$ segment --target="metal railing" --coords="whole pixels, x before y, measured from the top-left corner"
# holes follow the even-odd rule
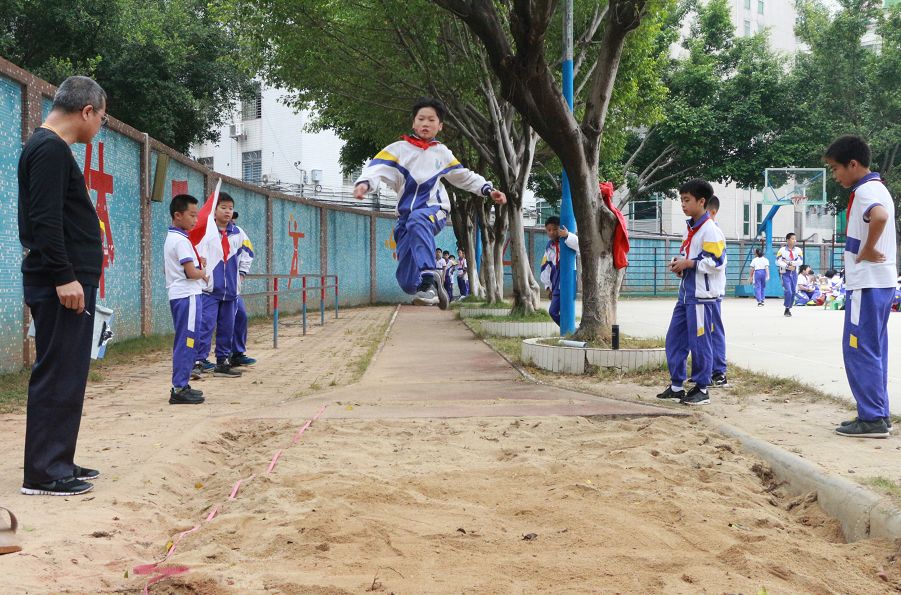
[[[272,298],[271,303],[273,322],[273,348],[278,349],[279,307],[279,296],[286,297],[294,293],[298,294],[301,298],[301,308],[303,335],[306,335],[308,326],[307,313],[308,294],[318,290],[320,294],[319,306],[320,312],[320,325],[325,325],[325,312],[326,290],[334,288],[334,303],[335,319],[339,318],[339,281],[337,275],[308,274],[249,274],[245,276],[245,280],[265,280],[270,288],[265,291],[242,294],[243,299],[263,297]],[[300,280],[302,285],[298,288],[292,288],[290,283],[294,280]],[[308,279],[319,279],[319,285],[308,285]],[[287,287],[280,288],[280,280],[288,280]],[[326,281],[334,279],[334,283],[330,284]]]

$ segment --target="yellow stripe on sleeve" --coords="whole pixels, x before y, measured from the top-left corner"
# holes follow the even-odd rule
[[[702,250],[711,254],[718,258],[722,255],[725,249],[725,241],[718,241],[716,242],[703,242],[702,246]]]
[[[386,150],[381,150],[375,157],[375,159],[398,162],[398,158]]]

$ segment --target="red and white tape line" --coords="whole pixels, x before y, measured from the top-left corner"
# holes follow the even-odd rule
[[[181,532],[174,538],[165,556],[159,561],[134,567],[133,572],[137,575],[151,575],[143,590],[144,595],[148,595],[151,586],[173,576],[189,572],[189,567],[182,565],[160,567],[160,565],[166,563],[174,554],[179,543],[188,535],[198,531],[206,524],[212,521],[219,513],[224,502],[214,505],[205,519],[199,524],[188,530]],[[326,409],[326,405],[323,405],[314,416],[303,425],[294,436],[288,448],[298,442],[305,431],[316,421],[320,418]],[[257,474],[253,474],[249,477],[237,480],[226,501],[233,501],[237,499],[240,487],[255,478]],[[266,474],[270,474],[275,468],[278,461],[285,449],[279,449],[274,454],[266,470]]]

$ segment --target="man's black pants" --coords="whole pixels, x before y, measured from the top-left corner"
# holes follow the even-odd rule
[[[85,300],[85,312],[78,314],[60,303],[55,287],[25,286],[23,299],[30,308],[35,327],[36,360],[29,383],[27,410],[24,470],[24,480],[28,483],[46,483],[71,477],[74,473],[74,458],[84,401],[85,388],[89,371],[97,287],[84,286]]]

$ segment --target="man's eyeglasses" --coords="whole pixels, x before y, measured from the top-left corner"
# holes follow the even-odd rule
[[[109,121],[109,115],[105,114],[101,116],[101,127],[105,127],[108,125]]]

